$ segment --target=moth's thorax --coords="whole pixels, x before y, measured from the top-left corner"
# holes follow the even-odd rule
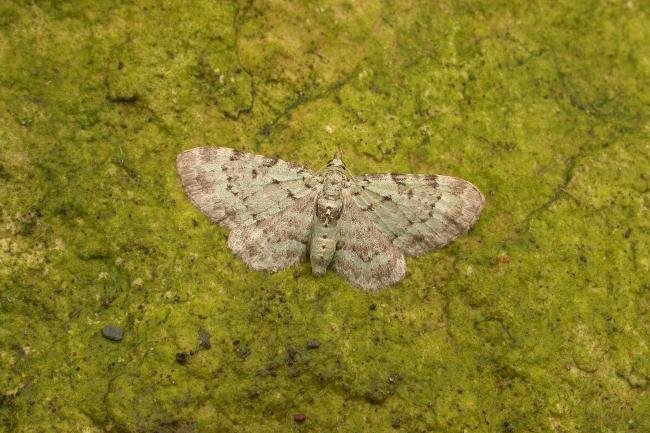
[[[346,178],[345,171],[340,167],[332,166],[328,166],[325,170],[323,187],[321,195],[327,197],[328,199],[335,200],[340,198],[342,189]]]
[[[342,213],[344,204],[341,193],[346,180],[345,167],[340,160],[335,159],[329,163],[324,173],[323,187],[317,199],[312,229],[310,247],[310,256],[312,267],[312,272],[317,275],[324,274],[335,253],[338,239],[338,232],[337,223]],[[336,164],[337,160],[341,164]]]

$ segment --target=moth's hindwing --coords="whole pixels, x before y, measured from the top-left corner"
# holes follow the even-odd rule
[[[395,283],[403,279],[406,269],[404,255],[396,246],[392,244],[390,239],[381,232],[376,224],[357,205],[350,197],[349,191],[344,191],[344,210],[338,223],[340,234],[333,262],[333,269],[353,284],[367,290],[375,290]]]
[[[232,230],[229,235],[228,244],[232,251],[246,263],[254,269],[274,272],[299,263],[306,258],[310,239],[314,205],[316,198],[316,192],[299,199],[293,204],[282,211],[268,218],[253,224],[243,225]]]

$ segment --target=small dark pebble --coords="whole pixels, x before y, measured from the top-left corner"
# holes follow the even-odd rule
[[[276,377],[277,375],[277,370],[280,366],[280,364],[276,361],[271,361],[262,369],[258,371],[258,375],[263,376],[267,376]]]
[[[269,370],[264,368],[265,369],[262,369],[258,370],[257,374],[260,376],[265,377],[277,377],[277,371],[273,370]]]
[[[364,395],[365,400],[370,403],[375,405],[379,405],[383,403],[393,392],[388,388],[381,387],[375,386],[371,386],[370,389],[365,392]]]
[[[315,349],[319,348],[321,343],[317,340],[309,340],[307,343],[307,348],[310,349]]]
[[[396,429],[400,428],[401,424],[401,422],[400,420],[396,418],[397,419],[393,419],[391,423],[391,426]]]
[[[199,340],[199,348],[207,350],[211,348],[210,338],[210,334],[204,329],[203,328],[199,328],[198,332]]]
[[[252,349],[249,347],[245,345],[240,345],[242,346],[238,346],[234,349],[238,357],[242,359],[246,359],[252,353]]]
[[[296,362],[299,355],[299,353],[295,348],[291,347],[290,347],[288,348],[287,349],[287,353],[286,364],[289,366],[293,366]]]
[[[301,413],[297,413],[299,414],[294,414],[293,418],[295,422],[299,423],[303,423],[307,418],[305,414]]]
[[[176,362],[177,362],[182,365],[184,365],[188,363],[189,357],[188,353],[184,352],[180,352],[176,353]]]
[[[394,373],[395,374],[390,374],[388,377],[388,381],[390,384],[394,384],[399,383],[402,379],[401,375]]]
[[[101,332],[103,337],[110,340],[115,341],[121,341],[123,337],[124,331],[120,328],[112,326],[107,326],[103,328],[102,328]]]
[[[271,376],[272,377],[276,377],[277,375],[277,371],[280,366],[279,362],[273,361],[269,363],[268,363],[265,368],[265,375]]]

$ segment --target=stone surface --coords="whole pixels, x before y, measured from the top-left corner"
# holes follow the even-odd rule
[[[650,74],[650,13],[646,2],[343,1],[317,2],[113,1],[0,2],[0,432],[97,432],[109,426],[116,432],[211,431],[258,433],[299,429],[317,432],[392,432],[391,419],[400,418],[400,431],[564,433],[650,431],[650,350],[647,344],[650,279],[648,197]],[[472,181],[486,195],[486,206],[473,230],[446,248],[408,261],[408,274],[401,283],[372,295],[351,287],[333,272],[316,280],[307,264],[271,275],[252,271],[226,248],[227,232],[208,222],[185,197],[174,164],[177,153],[196,146],[224,146],[280,158],[317,170],[339,147],[352,174],[396,172],[452,174]],[[174,354],[196,348],[198,328],[210,330],[212,350],[200,350],[181,369]],[[119,344],[106,344],[97,328],[117,322],[130,332]],[[326,343],[317,350],[301,349],[312,337]],[[292,418],[298,409],[310,417],[299,427]],[[274,374],[256,374],[275,362]],[[301,354],[289,358],[288,347],[297,347]]]

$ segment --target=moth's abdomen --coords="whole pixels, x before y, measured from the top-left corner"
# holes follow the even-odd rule
[[[322,196],[317,199],[316,210],[313,223],[310,246],[310,259],[312,267],[312,272],[316,275],[323,275],[327,269],[334,256],[338,238],[338,232],[337,223],[343,208],[343,203],[341,199],[332,199]]]
[[[325,226],[318,221],[314,221],[310,246],[310,259],[312,268],[312,272],[316,275],[323,275],[326,271],[333,257],[336,250],[337,237],[336,234],[336,224]]]

